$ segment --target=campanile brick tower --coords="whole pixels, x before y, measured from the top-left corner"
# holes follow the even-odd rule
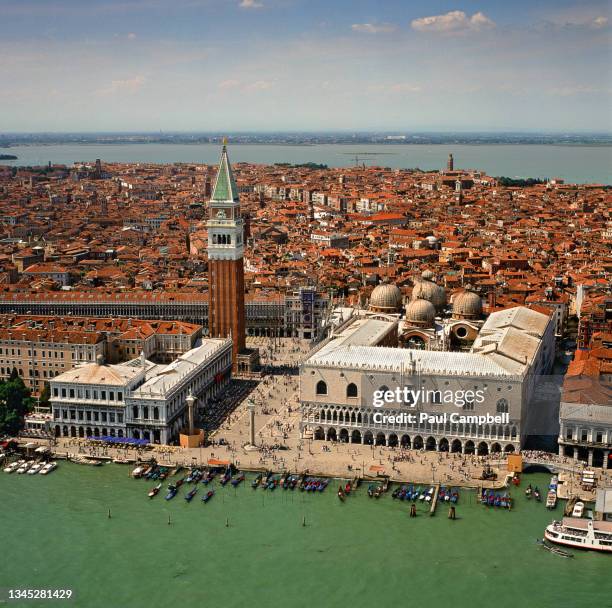
[[[233,342],[233,369],[237,372],[238,364],[238,354],[246,352],[245,339],[244,270],[243,265],[244,243],[244,222],[241,216],[238,191],[228,158],[225,140],[209,206],[209,217],[207,223],[208,234],[209,300],[209,336],[214,337],[226,337],[231,335]]]

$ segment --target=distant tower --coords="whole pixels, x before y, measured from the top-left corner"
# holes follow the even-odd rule
[[[106,217],[108,213],[108,198],[110,197],[102,197],[100,203],[100,215]]]
[[[101,179],[102,175],[101,159],[96,159],[96,163],[95,176],[96,179]]]
[[[458,204],[461,204],[463,201],[463,194],[462,183],[460,179],[455,180],[455,197]]]
[[[233,337],[233,365],[236,372],[238,355],[245,350],[244,270],[243,265],[244,243],[244,223],[240,210],[238,190],[232,173],[225,140],[209,207],[209,218],[207,222],[208,235],[209,295],[209,332],[211,337]]]
[[[209,199],[211,197],[212,191],[211,180],[209,176],[207,175],[205,179],[204,186],[204,194],[205,198]]]
[[[450,172],[454,171],[454,162],[453,155],[451,154],[449,154],[447,164],[447,170]]]

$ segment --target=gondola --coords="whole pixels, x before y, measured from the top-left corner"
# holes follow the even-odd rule
[[[214,494],[214,490],[210,490],[201,498],[202,502],[206,503],[212,498]]]
[[[566,551],[557,547],[552,546],[546,543],[544,539],[537,539],[536,542],[548,551],[556,555],[566,558],[573,558],[574,556],[573,554]]]
[[[162,485],[160,482],[159,484],[150,490],[148,494],[148,497],[151,498],[155,497],[159,492],[162,486]]]
[[[341,502],[344,502],[346,498],[345,493],[342,487],[340,486],[339,486],[337,494],[338,494],[338,498],[339,498]]]
[[[170,500],[174,498],[178,492],[178,487],[176,486],[169,486],[168,488],[168,492],[165,497],[165,500]]]
[[[245,478],[245,474],[241,473],[235,477],[231,479],[231,485],[235,487],[237,487]]]
[[[263,474],[261,473],[257,475],[257,476],[251,483],[252,488],[255,489],[258,487],[263,477]]]
[[[184,497],[187,502],[190,502],[198,491],[198,488],[196,487],[191,490],[190,490],[188,494]]]
[[[541,502],[541,495],[539,490],[536,486],[533,491],[533,494],[537,502]]]
[[[529,484],[525,491],[525,495],[527,499],[531,499],[533,491],[531,484]]]
[[[350,494],[351,490],[351,485],[348,481],[344,488],[344,491],[347,496]]]
[[[368,495],[371,499],[374,495],[375,489],[375,485],[373,484],[369,484],[367,492],[368,492]]]
[[[203,485],[208,485],[214,478],[216,474],[215,473],[214,471],[208,471],[204,476],[202,480]]]

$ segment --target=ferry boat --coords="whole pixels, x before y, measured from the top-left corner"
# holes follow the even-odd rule
[[[604,521],[596,521],[570,517],[566,517],[560,522],[554,521],[545,528],[544,537],[551,542],[562,545],[590,550],[595,550],[608,553],[612,553],[612,522]]]

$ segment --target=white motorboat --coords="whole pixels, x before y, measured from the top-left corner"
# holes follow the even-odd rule
[[[546,504],[546,508],[549,509],[554,509],[556,508],[557,500],[557,495],[556,491],[551,489],[548,493],[547,495]]]
[[[554,521],[545,529],[544,537],[551,542],[562,545],[578,548],[612,553],[612,522],[606,521],[596,521],[572,517],[570,518],[563,518],[562,522]]]
[[[17,470],[17,474],[26,474],[29,469],[31,465],[31,462],[24,462]]]
[[[33,475],[39,473],[43,466],[43,463],[34,463],[27,472],[28,475]]]
[[[145,466],[138,466],[132,471],[131,475],[135,478],[140,478],[143,474],[145,470]]]
[[[46,464],[40,469],[39,474],[44,475],[46,475],[51,472],[57,468],[57,462],[53,461]]]
[[[574,507],[572,513],[572,517],[576,518],[580,518],[583,516],[584,510],[584,503],[580,501],[574,505]]]
[[[9,473],[9,474],[14,472],[21,466],[25,463],[25,460],[20,460],[12,463],[3,469],[5,473]]]

